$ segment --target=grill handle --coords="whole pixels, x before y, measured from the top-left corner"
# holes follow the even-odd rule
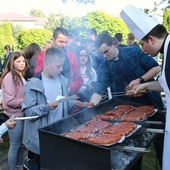
[[[115,146],[112,148],[117,149],[123,150],[131,152],[133,151],[136,152],[146,153],[151,151],[152,150],[140,147],[126,146]]]
[[[165,130],[163,129],[156,129],[148,128],[144,128],[146,129],[141,129],[145,132],[149,132],[153,133],[164,134],[165,132]]]
[[[156,125],[162,125],[166,123],[159,121],[144,121],[143,123],[147,124]]]

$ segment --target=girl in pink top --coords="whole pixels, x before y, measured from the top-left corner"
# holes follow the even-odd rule
[[[28,65],[26,60],[24,54],[23,54],[19,52],[14,52],[11,54],[1,78],[1,82],[2,96],[3,97],[2,102],[4,109],[5,114],[6,114],[10,117],[22,117],[23,115],[21,111],[21,109],[23,98],[23,93],[24,83],[25,85],[26,81],[24,78],[25,72],[28,68]],[[24,122],[20,120],[19,120],[15,122],[18,123],[14,129],[10,129],[8,130],[10,142],[10,146],[8,154],[8,158],[9,170],[15,170],[19,169],[22,170],[23,160],[24,147],[22,144],[23,132],[23,128]]]

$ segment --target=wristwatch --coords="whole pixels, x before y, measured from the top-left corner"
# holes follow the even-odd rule
[[[145,81],[141,76],[140,79],[140,83],[145,83]]]

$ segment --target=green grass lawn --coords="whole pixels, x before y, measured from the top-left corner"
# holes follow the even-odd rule
[[[9,147],[9,142],[8,133],[5,133],[2,138],[3,138],[3,142],[4,143],[0,144],[0,163],[2,159],[7,155]]]
[[[156,156],[153,144],[152,143],[149,149],[152,151],[148,153],[146,153],[143,155],[142,168],[144,170],[161,170],[161,168],[160,168],[158,160],[157,161]]]
[[[152,143],[149,149],[152,151],[148,153],[145,153],[143,156],[142,169],[145,170],[161,170],[161,167],[160,169],[159,164],[157,160],[156,161],[156,157],[153,145]],[[0,153],[2,153],[2,155],[0,155],[0,163],[1,161],[5,156],[6,158],[7,152],[8,154],[9,142],[8,134],[7,132],[4,136],[3,134],[3,142],[4,143],[0,144]]]

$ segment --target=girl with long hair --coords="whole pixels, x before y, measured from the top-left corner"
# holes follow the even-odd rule
[[[19,52],[13,52],[10,57],[8,61],[4,71],[2,75],[0,85],[1,85],[2,93],[2,102],[4,110],[4,113],[10,117],[22,117],[23,115],[21,111],[21,109],[23,98],[23,92],[24,84],[26,83],[25,76],[25,72],[28,68],[28,64],[23,53]],[[22,143],[23,133],[24,122],[20,120],[17,120],[16,123],[17,123],[15,128],[14,129],[10,129],[8,130],[10,142],[10,146],[8,154],[8,160],[9,170],[22,170],[23,168],[23,162],[24,160],[23,156],[25,148]]]
[[[79,62],[80,67],[81,75],[83,79],[83,84],[80,89],[79,89],[77,93],[80,98],[80,100],[84,102],[88,102],[89,101],[94,89],[93,84],[97,79],[96,71],[92,68],[91,64],[90,55],[88,53],[87,49],[85,47],[81,46],[77,48],[77,54]]]

